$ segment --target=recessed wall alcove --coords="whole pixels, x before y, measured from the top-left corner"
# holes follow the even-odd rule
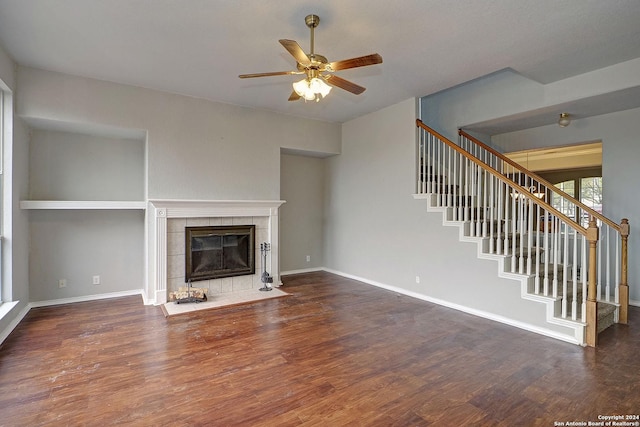
[[[267,258],[266,268],[273,277],[276,285],[280,284],[278,228],[278,210],[284,201],[256,201],[246,200],[234,201],[150,200],[148,208],[148,274],[145,292],[145,304],[162,304],[167,302],[168,292],[185,284],[185,261],[184,248],[186,227],[216,225],[255,225],[255,253],[256,267],[255,274],[196,282],[194,286],[207,288],[212,293],[239,291],[262,286],[260,279],[259,243],[268,242],[272,245]]]
[[[146,132],[112,127],[22,117],[29,130],[28,175],[28,193],[21,195],[20,208],[28,211],[28,230],[32,243],[29,253],[29,299],[34,302],[68,299],[90,299],[100,295],[120,295],[139,291],[144,282],[145,264],[144,248],[146,195],[145,176],[146,152]]]

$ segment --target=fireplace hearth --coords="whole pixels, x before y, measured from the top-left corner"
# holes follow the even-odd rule
[[[235,225],[231,226],[201,226],[185,228],[185,281],[189,282],[229,277],[255,274],[255,225]]]

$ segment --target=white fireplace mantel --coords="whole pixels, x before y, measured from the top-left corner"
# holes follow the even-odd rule
[[[167,218],[244,217],[268,217],[268,234],[271,247],[269,268],[276,284],[280,284],[278,230],[278,211],[280,206],[286,202],[278,200],[178,200],[154,199],[148,201],[148,252],[147,285],[145,291],[145,299],[147,304],[161,304],[166,303],[167,297]]]

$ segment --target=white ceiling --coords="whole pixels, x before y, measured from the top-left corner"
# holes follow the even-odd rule
[[[287,114],[334,122],[343,122],[412,97],[425,96],[505,68],[510,68],[542,83],[547,83],[624,61],[640,57],[640,0],[362,0],[180,0],[0,0],[0,42],[16,62],[22,65],[177,93],[231,104],[272,110]],[[359,97],[336,88],[320,103],[287,102],[295,76],[238,79],[240,73],[295,70],[295,61],[279,43],[279,39],[295,39],[307,52],[309,48],[309,31],[303,18],[310,13],[319,14],[321,21],[315,32],[315,51],[334,61],[378,52],[383,58],[383,64],[337,72],[341,76],[368,89]]]

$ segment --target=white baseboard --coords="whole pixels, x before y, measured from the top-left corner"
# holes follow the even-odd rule
[[[281,272],[280,275],[281,276],[291,275],[296,274],[301,274],[308,273],[312,272],[325,271],[325,267],[318,267],[316,268],[302,269],[286,271]]]
[[[322,270],[344,277],[355,280],[378,287],[404,295],[425,301],[480,317],[484,318],[532,332],[577,345],[582,345],[572,336],[561,334],[551,330],[543,328],[491,313],[464,306],[404,289],[374,281],[342,272],[326,268]]]
[[[0,343],[1,345],[9,335],[17,326],[22,320],[30,310],[30,306],[27,304],[20,312],[7,326],[3,331],[0,331]],[[11,303],[3,303],[2,305],[9,304]]]
[[[11,302],[0,302],[0,320],[6,316],[15,306],[19,304],[19,301],[13,301]]]
[[[143,289],[137,289],[135,290],[123,291],[100,294],[96,294],[83,296],[41,301],[32,302],[28,305],[32,308],[49,306],[73,303],[90,301],[136,295],[143,295]]]

